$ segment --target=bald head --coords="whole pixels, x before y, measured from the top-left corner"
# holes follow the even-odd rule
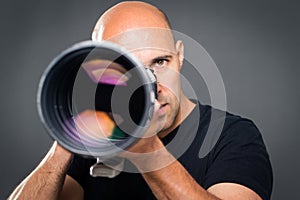
[[[155,7],[147,3],[143,2],[133,1],[128,2],[123,2],[116,5],[111,8],[104,13],[99,19],[96,24],[93,32],[92,39],[97,41],[108,40],[113,37],[132,30],[152,28],[170,30],[170,25],[166,15],[162,11]]]

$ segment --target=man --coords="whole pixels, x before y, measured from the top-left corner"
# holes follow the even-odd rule
[[[93,40],[102,41],[110,41],[123,46],[134,53],[146,67],[153,69],[158,79],[157,92],[158,97],[156,102],[152,121],[146,137],[141,139],[128,149],[129,153],[121,155],[129,160],[141,173],[140,174],[123,172],[113,179],[103,178],[94,178],[88,175],[88,169],[93,161],[74,155],[55,142],[47,155],[38,167],[18,186],[9,199],[145,199],[249,199],[255,200],[262,199],[269,199],[272,187],[272,172],[268,156],[260,134],[251,121],[233,115],[227,114],[224,127],[216,146],[203,158],[199,158],[198,154],[209,122],[212,108],[191,101],[181,92],[180,73],[183,62],[183,45],[181,41],[174,42],[166,16],[157,8],[142,2],[124,2],[118,4],[107,11],[101,16],[95,27],[93,34]],[[177,161],[174,156],[165,146],[175,137],[179,126],[193,126],[194,121],[193,117],[200,109],[201,120],[196,122],[198,128],[196,137],[191,145]],[[144,157],[134,157],[131,153],[140,154],[152,153],[152,156]],[[189,132],[184,132],[188,138]],[[154,46],[160,48],[148,48]],[[161,163],[165,164],[161,168]]]

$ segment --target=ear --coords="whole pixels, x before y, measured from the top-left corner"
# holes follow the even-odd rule
[[[183,64],[184,58],[184,46],[182,41],[180,40],[179,39],[176,43],[176,51],[179,59],[180,65],[180,70]]]

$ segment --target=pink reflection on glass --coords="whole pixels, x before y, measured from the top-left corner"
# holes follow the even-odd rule
[[[108,60],[94,59],[96,60],[91,60],[83,63],[82,65],[83,69],[87,72],[88,76],[96,83],[100,83],[113,85],[117,85],[126,86],[129,79],[128,75],[126,74],[127,70],[124,67],[117,63]]]

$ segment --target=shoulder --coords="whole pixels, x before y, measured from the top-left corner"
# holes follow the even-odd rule
[[[214,156],[233,153],[243,151],[245,157],[246,156],[252,153],[261,154],[268,160],[269,156],[260,131],[253,121],[247,118],[234,114],[210,107],[212,106],[200,105],[201,115],[199,130],[201,128],[205,130],[205,138],[202,144],[201,149],[209,148],[210,156]],[[208,145],[210,147],[204,147]]]
[[[253,121],[247,118],[225,111],[220,110],[207,105],[203,105],[199,104],[200,112],[200,128],[206,128],[206,135],[212,134],[212,133],[216,136],[215,132],[219,131],[218,137],[216,142],[219,144],[225,141],[230,141],[235,140],[241,142],[250,142],[258,138],[262,139],[262,136],[259,130]]]
[[[206,127],[212,126],[214,128],[208,128],[207,135],[208,136],[216,133],[213,131],[219,131],[219,135],[215,140],[214,144],[206,158],[208,159],[208,167],[206,177],[204,183],[205,188],[218,183],[225,182],[237,183],[245,186],[251,189],[260,195],[264,199],[269,199],[272,188],[272,170],[267,150],[262,137],[262,134],[252,120],[213,108],[209,106],[200,106],[204,120],[210,122],[205,124]],[[209,129],[213,130],[209,134]]]

